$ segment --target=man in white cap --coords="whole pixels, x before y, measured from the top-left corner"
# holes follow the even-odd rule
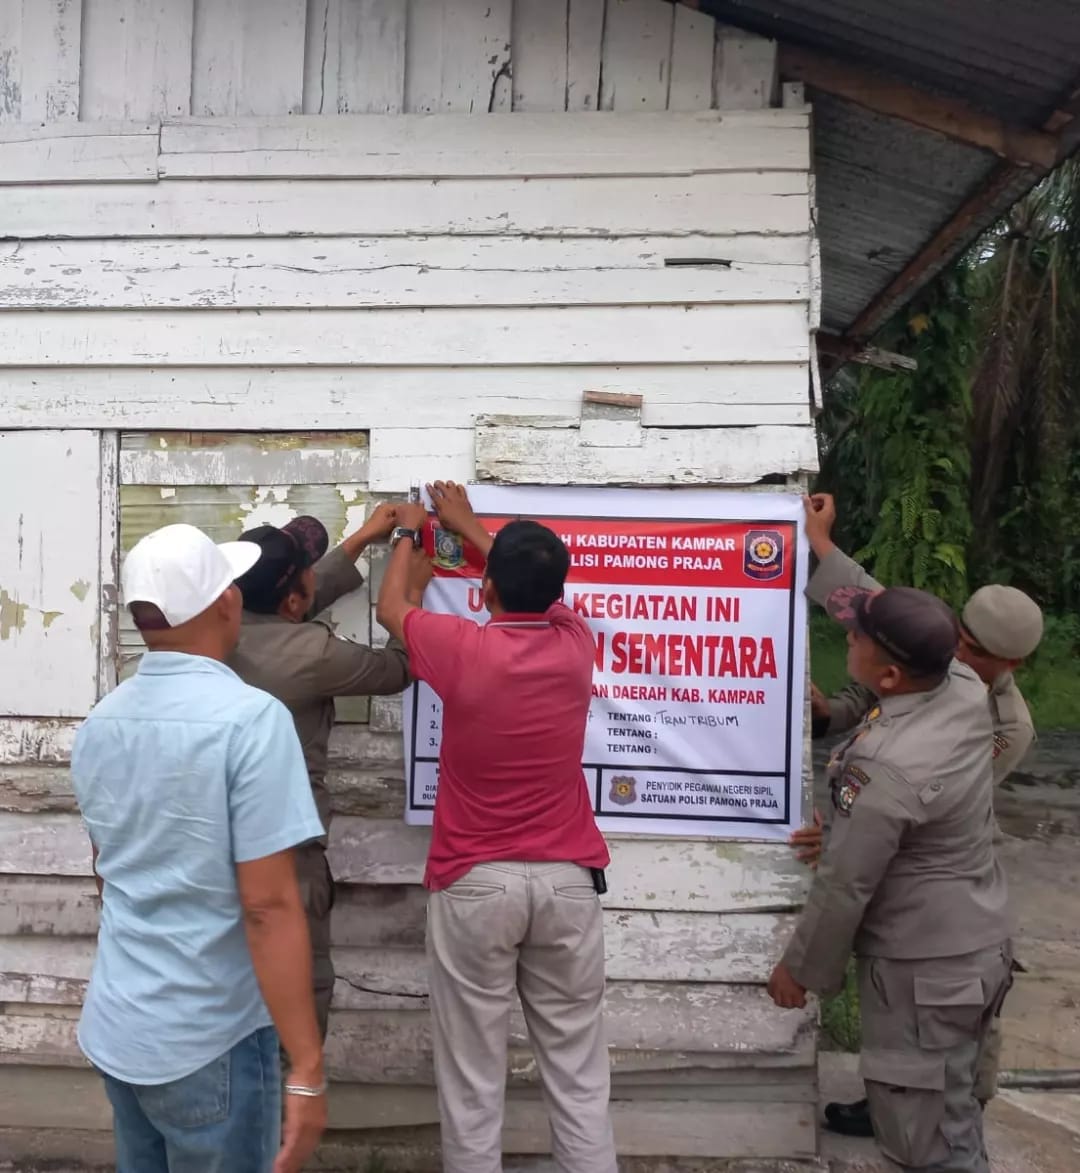
[[[292,719],[277,699],[246,685],[224,664],[238,638],[242,600],[233,580],[255,565],[260,549],[251,543],[216,544],[192,525],[171,525],[147,535],[129,553],[121,573],[124,598],[148,648],[136,673],[97,705],[77,734],[72,760],[73,785],[91,840],[102,911],[97,954],[79,1030],[80,1047],[102,1075],[113,1109],[118,1173],[291,1173],[299,1169],[318,1143],[326,1118],[322,1049],[313,1000],[308,933],[290,849],[322,833]],[[279,1036],[290,1062],[282,1143]]]

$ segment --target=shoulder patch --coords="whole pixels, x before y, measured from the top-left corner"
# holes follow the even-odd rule
[[[834,799],[834,804],[840,815],[849,816],[856,800],[864,787],[870,784],[870,777],[863,770],[856,766],[850,765],[845,767],[839,781],[835,784]]]
[[[993,756],[995,759],[1008,748],[1010,744],[1009,739],[1002,734],[998,733],[993,736]]]

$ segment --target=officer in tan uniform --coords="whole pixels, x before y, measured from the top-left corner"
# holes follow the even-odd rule
[[[1037,604],[1019,589],[992,584],[973,593],[962,613],[957,658],[972,667],[986,686],[993,729],[993,767],[995,787],[999,786],[1024,757],[1035,738],[1034,726],[1013,674],[1021,662],[1035,650],[1042,636],[1043,616]],[[831,534],[836,514],[833,498],[823,494],[809,499],[806,532],[820,565],[807,586],[808,597],[823,606],[832,591],[845,585],[877,590],[882,586],[832,543]],[[815,689],[812,704],[815,737],[853,729],[877,703],[873,693],[854,681],[828,699]],[[1001,1043],[1000,1019],[995,1018],[980,1057],[976,1094],[983,1105],[996,1095]],[[838,1132],[861,1136],[873,1135],[866,1099],[849,1104],[831,1103],[825,1108],[827,1126]],[[800,849],[800,859],[812,864],[821,852],[822,833],[820,816],[815,815],[815,826],[795,832],[791,843]]]
[[[365,580],[354,563],[366,546],[387,537],[395,525],[394,506],[380,505],[366,524],[328,553],[328,534],[317,518],[298,517],[284,527],[260,526],[240,536],[241,540],[255,542],[263,551],[254,568],[236,582],[245,599],[240,638],[230,665],[245,682],[272,694],[290,709],[300,739],[321,822],[328,833],[331,819],[330,796],[325,783],[329,739],[334,722],[336,697],[396,694],[409,684],[408,657],[403,645],[392,639],[382,651],[335,636],[329,626],[314,619],[341,597],[359,588]],[[335,977],[330,954],[330,918],[334,889],[323,837],[295,849],[295,860],[311,936],[316,1007],[324,1039]]]
[[[1011,931],[1005,879],[993,849],[991,723],[983,685],[972,669],[954,659],[959,627],[946,604],[923,592],[901,587],[875,592],[845,586],[829,594],[828,609],[849,630],[848,672],[855,681],[872,690],[880,701],[828,765],[833,827],[794,935],[768,984],[771,997],[782,1007],[804,1006],[807,989],[826,996],[840,991],[851,950],[857,957],[863,1020],[861,1072],[866,1083],[875,1135],[884,1154],[901,1169],[921,1173],[990,1173],[982,1139],[982,1115],[974,1094],[976,1065],[982,1041],[1010,983]]]
[[[971,596],[962,613],[957,658],[972,667],[987,686],[993,727],[995,785],[999,785],[1021,761],[1036,738],[1029,710],[1013,677],[1017,667],[1036,650],[1043,633],[1043,614],[1034,600],[1016,588],[997,584],[982,587]],[[837,514],[832,496],[822,494],[811,497],[807,515],[807,536],[820,563],[807,588],[807,596],[820,605],[834,588],[848,585],[880,590],[880,584],[834,545],[830,534]],[[816,736],[844,732],[858,724],[874,702],[873,694],[854,682],[827,699],[815,688],[812,703]]]

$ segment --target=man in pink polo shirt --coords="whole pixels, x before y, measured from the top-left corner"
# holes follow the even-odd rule
[[[604,978],[602,912],[598,897],[609,855],[594,819],[581,764],[591,694],[594,642],[587,625],[560,602],[570,562],[567,548],[552,531],[532,521],[512,521],[493,540],[474,515],[463,486],[439,482],[429,488],[441,525],[458,533],[487,557],[483,588],[489,623],[423,611],[420,602],[432,569],[412,540],[427,518],[423,506],[398,506],[399,523],[378,601],[377,618],[408,650],[412,674],[430,685],[444,703],[438,796],[425,882],[430,891],[427,942],[444,1173],[499,1173],[509,1022],[515,988],[520,996],[548,1107],[555,1160],[562,1173],[617,1173],[609,1111],[609,1065],[602,1021]]]

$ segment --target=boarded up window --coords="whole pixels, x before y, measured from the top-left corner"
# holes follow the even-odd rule
[[[234,540],[244,531],[262,524],[281,525],[303,513],[317,517],[326,527],[333,545],[362,524],[368,511],[368,438],[359,432],[260,433],[180,432],[126,433],[121,438],[120,471],[120,542],[123,555],[144,535],[163,525],[184,521],[199,527],[217,541]],[[342,636],[368,644],[371,637],[371,610],[367,583],[362,589],[340,600],[320,618]],[[144,648],[125,608],[121,610],[119,627],[119,674],[129,676]],[[339,720],[367,722],[367,698],[339,699]]]

